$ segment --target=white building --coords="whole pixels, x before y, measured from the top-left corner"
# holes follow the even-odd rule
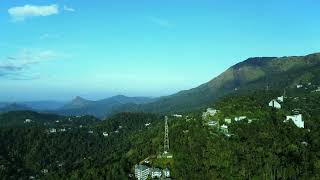
[[[295,86],[298,88],[298,89],[303,87],[303,85],[299,84]]]
[[[207,113],[212,116],[214,116],[218,111],[216,109],[208,108],[207,109]]]
[[[284,96],[279,96],[281,97],[277,97],[277,100],[280,102],[284,102]]]
[[[246,116],[238,116],[240,117],[235,117],[234,121],[235,119],[235,121],[239,121],[243,120],[247,118]]]
[[[286,118],[285,122],[289,122],[287,121],[292,120],[295,125],[300,128],[304,128],[304,122],[302,118],[302,115],[300,114],[296,115],[290,116],[286,116]]]
[[[231,123],[231,119],[226,118],[225,121],[226,123],[230,124]]]
[[[276,100],[274,99],[269,102],[269,106],[277,109],[281,109],[281,104]]]
[[[31,119],[25,119],[24,123],[30,123],[31,121]]]
[[[107,132],[103,132],[103,136],[106,137],[108,136],[108,133]]]
[[[49,131],[51,133],[56,133],[58,131],[54,128],[50,128]]]
[[[209,121],[208,124],[210,126],[214,126],[218,125],[218,122],[214,121]]]
[[[226,125],[222,125],[220,128],[223,133],[228,133],[228,126]]]
[[[93,131],[91,130],[87,132],[90,134],[93,134]]]
[[[202,118],[207,118],[208,116],[212,116],[211,117],[215,115],[218,111],[218,110],[210,108],[207,108],[207,111],[202,114]]]
[[[48,169],[43,169],[40,171],[44,174],[48,173]]]
[[[135,165],[135,177],[139,180],[146,180],[148,178],[150,171],[149,167],[148,167],[144,165]]]
[[[145,126],[146,127],[150,126],[152,124],[150,123],[146,123]]]
[[[66,130],[67,129],[64,128],[60,129],[60,132],[66,132]]]
[[[174,114],[173,117],[180,118],[184,117],[183,116],[178,114]]]
[[[189,130],[183,130],[183,133],[189,133]]]
[[[170,177],[170,170],[167,168],[163,170],[163,175],[166,177]]]
[[[157,168],[153,168],[151,171],[151,178],[160,178],[162,176],[162,172],[161,169]]]

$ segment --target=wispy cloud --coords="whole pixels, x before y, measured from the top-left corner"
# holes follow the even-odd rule
[[[154,16],[149,16],[148,19],[153,23],[162,27],[168,28],[173,27],[173,24],[168,21],[168,20]]]
[[[75,9],[67,6],[65,5],[63,8],[64,11],[73,12],[75,12]]]
[[[41,37],[39,37],[41,40],[54,39],[60,38],[60,35],[59,34],[55,34],[45,33],[39,36]]]
[[[8,79],[19,80],[34,79],[35,77],[34,75],[26,74],[23,72],[27,69],[32,65],[56,59],[56,58],[60,56],[55,52],[51,50],[33,51],[35,50],[22,50],[21,52],[13,56],[9,56],[3,59],[0,59],[0,77],[3,77]]]
[[[22,21],[26,19],[31,17],[44,16],[48,16],[52,15],[57,14],[59,13],[59,9],[58,5],[55,4],[42,6],[31,5],[27,4],[28,5],[20,6],[13,7],[9,9],[8,8],[8,12],[14,21]]]

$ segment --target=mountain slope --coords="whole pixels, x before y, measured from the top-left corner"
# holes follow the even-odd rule
[[[298,56],[275,58],[277,57],[262,57],[250,58],[231,67],[215,78],[208,82],[190,90],[182,91],[172,95],[159,98],[157,101],[145,105],[135,106],[127,106],[122,108],[123,111],[136,111],[159,112],[168,112],[187,111],[197,109],[210,103],[225,95],[232,93],[244,93],[250,90],[266,89],[268,87],[271,89],[279,89],[283,90],[286,87],[290,87],[300,83],[319,81],[320,67],[320,53],[316,53],[305,56]]]
[[[305,56],[278,57],[258,57],[250,58],[231,67],[221,74],[208,82],[192,89],[179,92],[175,94],[154,99],[148,99],[142,100],[138,98],[132,98],[121,96],[117,96],[99,101],[86,101],[82,99],[78,99],[84,107],[72,108],[62,108],[58,113],[68,115],[80,115],[87,114],[99,117],[103,117],[120,112],[135,112],[139,111],[160,113],[167,112],[179,112],[195,110],[205,106],[226,95],[235,93],[240,94],[245,93],[249,90],[254,90],[271,89],[283,91],[287,87],[291,87],[298,84],[303,84],[316,82],[320,82],[320,53],[316,53]]]

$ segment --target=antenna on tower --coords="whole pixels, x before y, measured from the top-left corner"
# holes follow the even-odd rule
[[[168,134],[169,134],[168,124],[167,120],[168,122],[168,118],[169,117],[165,116],[165,129],[164,144],[164,154],[167,154],[169,151],[169,138]]]

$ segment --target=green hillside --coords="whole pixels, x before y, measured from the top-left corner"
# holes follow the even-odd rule
[[[277,58],[273,57],[263,58],[250,58],[231,67],[215,78],[210,81],[195,88],[177,93],[169,96],[159,98],[159,100],[146,105],[125,107],[122,109],[129,111],[135,111],[162,112],[174,112],[194,110],[207,105],[212,102],[225,95],[234,93],[239,94],[245,93],[249,90],[262,90],[267,88],[272,89],[278,89],[282,90],[286,87],[292,87],[300,83],[305,84],[308,82],[314,83],[315,82],[319,82],[320,66],[320,53],[305,56],[293,57],[285,57]]]
[[[220,110],[212,119],[204,119],[200,116],[205,109],[183,114],[182,118],[169,117],[169,129],[170,151],[173,155],[173,159],[158,159],[157,156],[163,152],[164,123],[163,116],[141,113],[120,113],[100,122],[93,122],[81,128],[77,125],[65,132],[49,133],[45,130],[49,127],[34,127],[26,126],[22,128],[0,128],[1,147],[5,147],[0,150],[0,160],[1,164],[0,175],[6,179],[27,178],[31,176],[46,179],[130,179],[129,175],[133,173],[133,166],[148,157],[151,166],[164,168],[168,167],[171,171],[171,176],[175,179],[314,179],[320,178],[320,143],[319,135],[320,121],[320,92],[314,92],[316,84],[306,89],[288,88],[286,97],[281,110],[274,110],[268,107],[268,101],[281,95],[283,91],[253,91],[243,95],[230,95],[213,102],[208,106]],[[207,126],[208,120],[214,120],[222,124],[225,118],[232,119],[237,116],[248,116],[245,120],[228,124],[230,136],[226,136],[219,128]],[[285,115],[291,115],[293,109],[299,109],[305,123],[305,128],[299,128],[291,122],[284,123]],[[47,169],[49,173],[41,173],[42,169]],[[103,136],[103,132],[107,132],[108,136]],[[254,119],[250,124],[247,119]],[[145,125],[150,123],[150,127]]]

